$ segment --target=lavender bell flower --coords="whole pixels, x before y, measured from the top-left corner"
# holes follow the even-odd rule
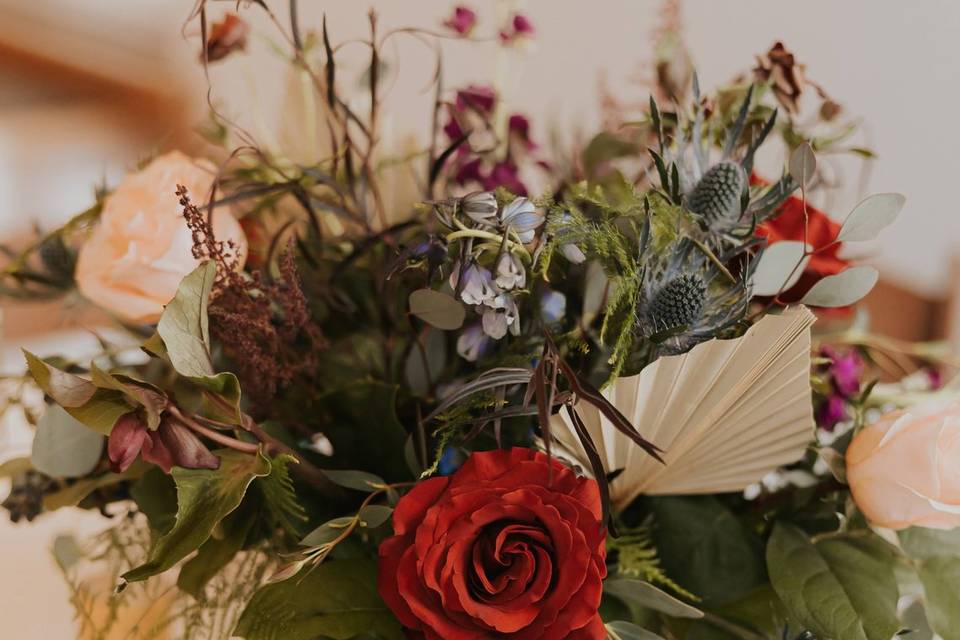
[[[498,206],[494,193],[487,191],[469,193],[460,200],[460,207],[464,214],[475,222],[494,227]]]
[[[464,274],[464,283],[460,295],[463,301],[469,305],[489,305],[498,294],[489,270],[472,262],[467,268]],[[450,286],[456,289],[460,273],[460,265],[456,262],[450,277]]]
[[[459,355],[469,362],[475,362],[487,352],[492,344],[492,340],[485,334],[481,325],[475,324],[465,329],[458,338],[456,348]]]
[[[482,318],[482,324],[484,332],[493,339],[498,340],[504,337],[508,330],[513,335],[519,335],[520,325],[518,308],[515,301],[509,294],[501,293],[490,304],[490,308],[484,311]]]
[[[534,240],[536,231],[545,222],[545,215],[537,210],[536,206],[528,199],[521,196],[505,206],[500,213],[500,221],[503,227],[513,229],[517,234],[522,243],[528,244]]]
[[[509,252],[503,251],[497,260],[495,268],[495,283],[502,290],[507,291],[517,288],[523,288],[526,283],[526,271],[520,259]]]
[[[542,319],[545,324],[553,324],[559,322],[564,318],[566,311],[566,298],[564,294],[560,292],[552,290],[547,290],[540,299],[540,310]]]

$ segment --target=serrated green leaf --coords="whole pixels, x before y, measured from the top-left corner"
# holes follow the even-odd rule
[[[173,300],[165,307],[158,324],[157,331],[165,346],[167,355],[176,371],[196,384],[225,399],[224,406],[214,405],[215,412],[234,422],[240,422],[240,385],[233,373],[216,373],[211,359],[208,312],[209,298],[216,275],[216,265],[211,261],[206,261],[183,279]]]
[[[131,405],[125,401],[123,393],[112,389],[100,389],[93,382],[58,369],[29,352],[23,351],[29,371],[41,389],[72,416],[91,429],[108,436],[118,418],[131,410]]]
[[[772,585],[791,615],[817,635],[842,640],[889,640],[899,628],[896,612],[898,589],[891,562],[851,538],[834,537],[812,543],[804,532],[792,525],[777,523],[767,547],[767,565]]]
[[[289,464],[299,464],[295,457],[287,454],[282,454],[271,459],[272,470],[267,476],[257,479],[257,485],[263,493],[266,507],[270,515],[276,523],[293,535],[299,535],[302,526],[307,519],[306,513],[302,505],[298,502],[297,497],[289,471]]]
[[[635,579],[625,578],[612,578],[604,582],[604,591],[627,603],[658,611],[672,617],[687,618],[701,618],[704,614],[700,610],[668,594],[650,583]]]
[[[214,452],[220,459],[220,466],[217,470],[173,468],[172,475],[177,487],[178,510],[174,526],[154,543],[144,564],[126,573],[121,577],[128,582],[140,581],[169,569],[209,539],[216,525],[226,516],[239,506],[248,487],[254,478],[267,475],[271,470],[270,462],[261,454],[250,454],[227,449]]]
[[[255,594],[241,616],[234,634],[247,640],[311,640],[320,637],[336,640],[347,640],[364,635],[371,635],[382,640],[403,640],[404,634],[397,620],[378,596],[376,584],[376,566],[373,560],[365,558],[330,561],[318,566],[301,579],[285,581],[265,586]]]
[[[74,478],[83,476],[92,471],[99,462],[104,444],[104,435],[90,429],[69,414],[60,405],[48,405],[37,426],[33,441],[31,458],[34,469],[53,477]]]

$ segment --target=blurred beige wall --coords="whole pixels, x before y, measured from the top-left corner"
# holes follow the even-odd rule
[[[881,156],[864,184],[857,184],[855,166],[848,167],[850,180],[833,213],[841,218],[868,190],[905,192],[908,204],[899,221],[869,251],[869,260],[909,291],[946,298],[960,283],[947,266],[960,252],[960,213],[954,196],[960,141],[954,118],[960,95],[960,1],[901,2],[890,0],[685,0],[686,39],[706,89],[753,65],[753,57],[781,38],[807,65],[808,73],[865,122],[861,140]],[[446,87],[498,80],[512,106],[531,115],[538,139],[545,141],[552,126],[569,140],[599,123],[597,88],[601,72],[611,87],[626,99],[644,99],[645,91],[634,82],[639,68],[652,57],[649,44],[659,3],[653,0],[530,1],[513,3],[529,15],[538,31],[534,47],[502,58],[494,44],[444,43]],[[43,78],[0,77],[0,242],[27,230],[31,215],[53,225],[90,204],[89,187],[104,176],[113,181],[143,153],[165,143],[166,122],[124,128],[95,97],[79,102],[61,99]],[[180,30],[194,0],[0,0],[0,44],[69,66],[148,95],[172,97],[187,121],[205,113],[205,87],[197,58],[196,26]],[[49,556],[49,545],[56,531],[95,529],[98,516],[64,511],[30,528],[0,524],[2,569],[0,604],[4,629],[15,629],[18,640],[73,638],[66,591]],[[301,145],[303,134],[294,115],[298,84],[272,49],[276,36],[256,7],[247,10],[256,32],[248,53],[211,68],[215,100],[266,144]],[[335,42],[365,34],[368,4],[379,12],[382,31],[407,24],[435,29],[454,3],[443,0],[382,0],[375,2],[301,0],[301,27],[318,28],[324,11]],[[426,130],[431,96],[425,89],[433,72],[432,53],[418,41],[400,38],[385,53],[394,74],[384,131],[396,141]],[[492,34],[510,3],[479,0],[468,4],[480,12],[480,31]],[[361,46],[345,49],[343,68],[358,74],[364,67]],[[15,363],[19,344],[3,343],[4,362]],[[286,22],[286,2],[266,0]],[[5,436],[6,456],[25,441]],[[211,3],[212,13],[231,9],[234,2]],[[63,335],[60,344],[74,344],[72,335]],[[0,71],[6,61],[0,49]]]

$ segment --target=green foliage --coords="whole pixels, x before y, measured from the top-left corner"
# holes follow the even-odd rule
[[[297,536],[302,526],[307,521],[307,515],[302,505],[298,501],[294,484],[289,471],[291,464],[299,464],[295,458],[287,454],[283,454],[270,459],[271,470],[268,476],[257,478],[256,485],[263,493],[265,505],[270,518],[278,525],[292,535]]]
[[[771,582],[781,600],[794,617],[816,634],[838,640],[888,640],[900,629],[897,614],[898,588],[893,569],[893,554],[866,533],[862,536],[839,536],[823,538],[815,542],[810,540],[805,532],[789,524],[776,523],[767,548],[767,564]]]
[[[654,610],[671,617],[688,618],[703,618],[703,613],[697,609],[671,596],[648,582],[629,578],[608,578],[604,584],[604,591],[618,598],[626,603]]]
[[[103,434],[108,435],[119,417],[132,409],[131,405],[126,402],[123,394],[116,390],[98,388],[93,382],[62,370],[42,360],[29,352],[24,351],[29,371],[40,388],[72,416],[90,428]]]
[[[960,608],[957,603],[960,592],[960,529],[945,531],[914,527],[899,532],[899,539],[904,552],[910,557],[912,566],[916,572],[922,586],[927,617],[931,628],[946,640],[960,640]]]
[[[685,590],[668,577],[663,570],[650,532],[648,528],[636,528],[638,529],[621,530],[617,538],[609,537],[607,541],[608,551],[615,551],[617,560],[617,575],[632,578],[637,578],[664,587],[690,600],[697,600],[696,596]]]
[[[183,279],[174,298],[165,308],[158,323],[157,331],[165,346],[166,354],[177,372],[199,386],[224,399],[225,403],[213,405],[216,413],[235,423],[240,423],[239,403],[240,399],[240,387],[236,376],[231,373],[216,373],[211,354],[208,312],[209,298],[216,276],[216,264],[208,260]]]
[[[199,548],[196,554],[181,567],[176,584],[183,591],[199,599],[203,598],[204,589],[211,579],[226,566],[244,546],[250,532],[257,520],[258,514],[250,502],[245,501],[241,506],[225,517],[211,536]]]
[[[241,616],[234,634],[248,640],[311,640],[318,637],[345,640],[371,634],[383,640],[402,640],[404,636],[397,621],[380,598],[376,589],[376,566],[372,560],[363,558],[344,560],[334,560],[318,566],[301,579],[286,581],[266,586],[256,593]]]
[[[712,606],[739,598],[766,581],[761,542],[728,508],[715,497],[664,497],[653,500],[654,523],[653,528],[654,541],[666,574],[684,588],[702,598],[704,604]]]
[[[125,573],[122,577],[127,582],[134,582],[146,579],[169,569],[209,539],[217,524],[227,515],[238,507],[249,485],[254,478],[268,475],[271,470],[270,462],[261,454],[252,455],[231,450],[220,450],[214,453],[220,458],[220,466],[218,470],[174,468],[172,475],[177,487],[178,510],[174,526],[155,542],[145,563]]]
[[[145,515],[152,530],[161,535],[167,533],[173,526],[176,521],[177,509],[177,494],[176,485],[172,477],[156,467],[151,467],[131,486],[130,491],[131,498],[135,501],[140,512]]]

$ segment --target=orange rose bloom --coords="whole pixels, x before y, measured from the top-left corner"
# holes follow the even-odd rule
[[[917,526],[944,529],[960,526],[960,403],[955,402],[945,408],[941,405],[918,406],[906,411],[895,411],[887,414],[855,435],[846,452],[847,480],[857,506],[874,525],[895,529]]]
[[[205,201],[213,184],[215,169],[209,162],[195,161],[177,151],[158,157],[142,170],[129,176],[105,200],[99,223],[80,250],[75,276],[78,287],[84,296],[128,322],[147,323],[157,321],[166,303],[173,298],[181,280],[199,264],[192,254],[192,237],[183,217],[176,190],[178,184],[184,185],[195,202]],[[241,227],[226,207],[215,209],[212,229],[218,241],[232,241],[237,250],[238,264],[242,267],[247,251],[247,243]]]

